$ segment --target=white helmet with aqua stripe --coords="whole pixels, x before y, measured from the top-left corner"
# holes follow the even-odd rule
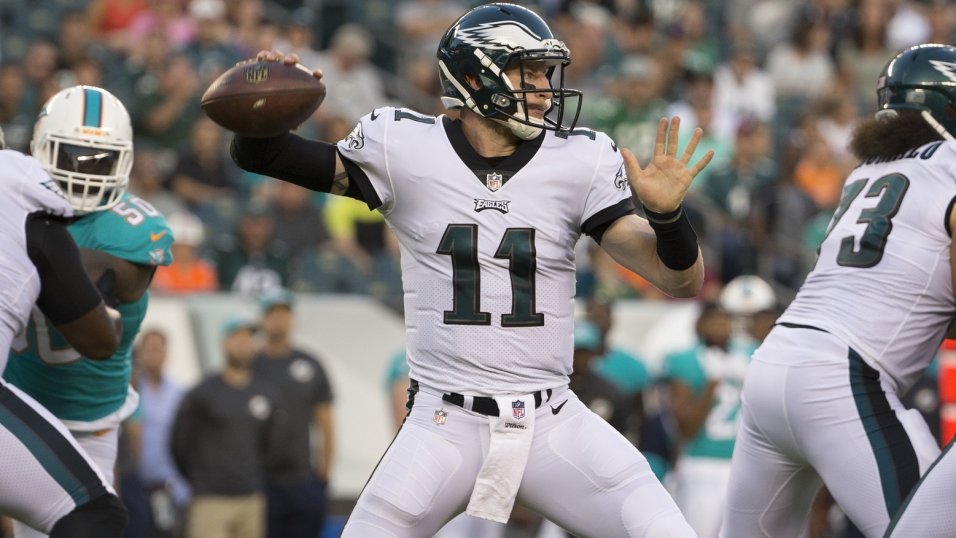
[[[31,143],[31,151],[54,180],[58,182],[76,214],[81,214],[109,209],[118,203],[128,184],[133,160],[133,133],[129,114],[119,99],[104,89],[88,86],[74,86],[60,91],[46,102],[37,119]]]

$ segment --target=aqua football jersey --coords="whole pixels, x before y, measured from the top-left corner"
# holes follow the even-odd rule
[[[719,377],[720,381],[715,392],[710,412],[701,428],[683,447],[682,451],[685,456],[730,459],[732,455],[740,418],[740,395],[747,365],[755,348],[752,341],[740,339],[733,339],[728,352],[709,350],[699,343],[688,349],[668,355],[665,359],[663,377],[683,382],[690,387],[695,397],[699,397],[706,387],[708,379]]]
[[[146,313],[148,302],[148,291],[138,301],[117,305],[122,316],[123,334],[119,348],[111,358],[99,361],[82,358],[34,307],[28,328],[16,337],[3,378],[37,400],[61,420],[89,422],[103,418],[120,409],[126,400],[130,377],[132,344]],[[126,193],[112,210],[91,213],[80,218],[68,227],[79,248],[98,250],[139,265],[162,266],[172,263],[171,246],[174,239],[163,215],[144,200]]]

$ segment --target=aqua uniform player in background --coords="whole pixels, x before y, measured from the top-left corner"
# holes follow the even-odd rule
[[[65,193],[78,218],[68,228],[80,249],[85,267],[107,303],[115,307],[122,315],[123,335],[115,355],[104,361],[90,361],[74,351],[36,308],[27,327],[15,340],[3,378],[36,399],[62,421],[98,466],[108,482],[112,484],[120,423],[137,409],[139,396],[130,386],[132,344],[145,316],[148,303],[148,285],[157,266],[170,264],[173,237],[164,217],[146,202],[125,192],[132,160],[132,132],[128,113],[118,99],[102,89],[75,85],[56,94],[43,107],[32,140],[32,152]],[[17,524],[16,536],[42,536],[26,526]]]

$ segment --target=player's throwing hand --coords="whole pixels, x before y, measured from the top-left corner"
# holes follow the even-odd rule
[[[277,50],[262,50],[257,53],[254,61],[273,61],[282,62],[288,65],[294,65],[298,64],[300,59],[297,54],[293,53],[286,54]],[[321,79],[323,75],[322,71],[318,69],[313,69],[312,73],[315,78]],[[249,62],[254,60],[245,60]]]
[[[633,153],[625,148],[621,150],[626,165],[628,178],[634,192],[646,208],[658,213],[670,213],[678,208],[694,178],[713,159],[714,151],[710,150],[692,166],[688,166],[703,133],[702,129],[697,128],[682,154],[677,159],[678,139],[680,119],[675,116],[669,122],[665,117],[659,120],[658,128],[653,158],[643,169]]]

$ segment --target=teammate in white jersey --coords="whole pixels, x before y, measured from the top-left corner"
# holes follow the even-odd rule
[[[460,119],[424,116],[404,109],[380,108],[363,117],[350,135],[336,145],[285,135],[271,139],[233,138],[233,157],[241,167],[319,190],[358,198],[382,213],[401,244],[408,359],[412,381],[408,417],[362,493],[344,531],[343,537],[429,537],[458,512],[505,523],[516,499],[581,537],[679,537],[695,535],[642,456],[626,439],[579,401],[567,387],[572,364],[575,278],[574,247],[582,232],[594,238],[613,258],[673,296],[690,297],[701,289],[703,269],[696,238],[679,204],[694,176],[711,160],[710,152],[693,165],[689,163],[701,134],[698,130],[680,157],[677,152],[678,119],[660,121],[653,161],[642,170],[630,152],[621,152],[605,134],[573,127],[578,112],[569,103],[581,93],[563,88],[563,69],[570,61],[568,50],[535,13],[513,4],[487,4],[465,13],[444,35],[437,51],[446,107],[460,110]],[[634,214],[631,187],[644,205],[650,222]],[[262,52],[259,59],[297,61],[276,52]]]
[[[72,216],[72,210],[59,187],[42,169],[39,162],[18,152],[3,149],[3,138],[0,130],[0,372],[6,366],[8,353],[16,335],[26,328],[34,302],[69,343],[91,358],[106,359],[117,349],[120,339],[119,313],[105,306],[99,292],[84,271],[78,249],[67,229],[66,220]],[[55,538],[98,537],[120,537],[127,520],[126,511],[103,476],[56,418],[33,399],[0,379],[0,499],[0,513],[16,517]]]
[[[743,389],[743,416],[733,455],[722,537],[784,537],[801,535],[812,499],[823,483],[854,524],[868,537],[881,536],[904,499],[940,451],[918,411],[904,409],[898,398],[930,363],[955,312],[952,232],[956,223],[956,144],[951,133],[956,133],[956,48],[944,45],[923,45],[908,49],[889,62],[878,82],[879,112],[855,129],[849,146],[861,163],[847,178],[842,199],[833,217],[815,265],[797,295],[753,358]]]
[[[956,531],[956,513],[952,509],[952,502],[956,495],[956,456],[953,451],[954,438],[918,483],[897,513],[885,535],[889,538],[904,538],[916,536],[923,538],[944,538],[953,536]],[[898,102],[905,94],[914,94],[917,87],[934,87],[937,106],[944,105],[951,112],[956,105],[956,47],[937,45],[918,49],[928,52],[920,57],[915,55],[912,48],[895,59],[897,66],[907,65],[905,69],[898,69],[887,81],[887,87],[899,86],[896,96]],[[956,135],[956,121],[947,116],[948,121],[944,122],[946,145],[951,146]],[[951,182],[956,181],[956,171],[952,154],[948,161],[939,163],[948,167]],[[946,231],[952,231],[954,222],[950,221]],[[951,328],[949,338],[956,337]]]

